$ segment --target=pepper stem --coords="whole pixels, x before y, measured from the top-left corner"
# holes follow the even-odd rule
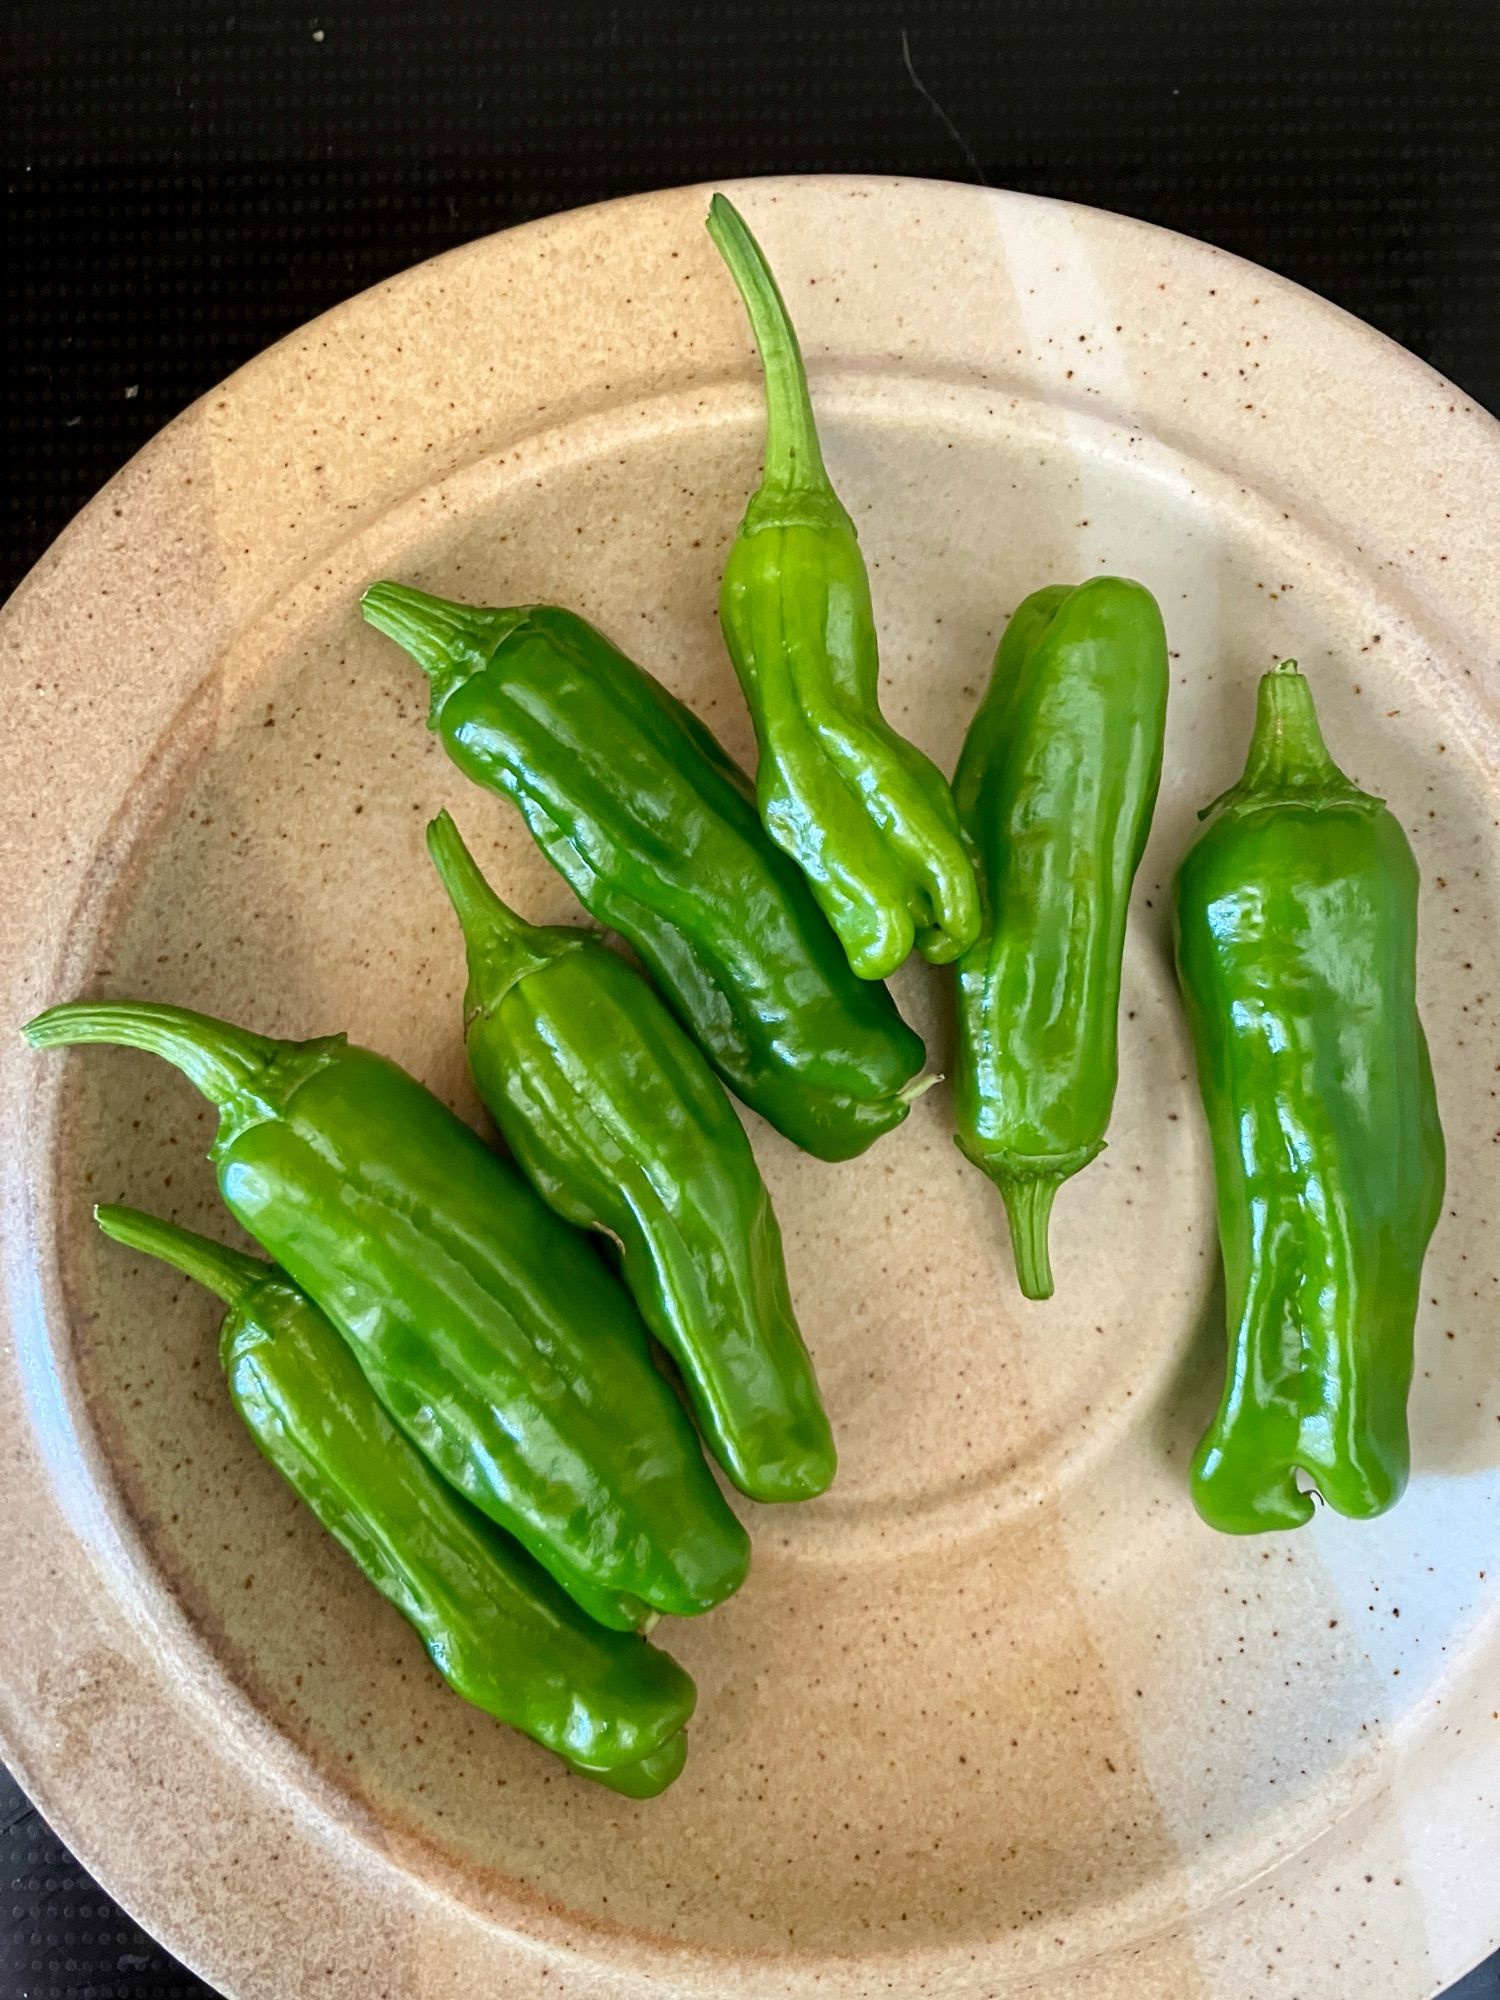
[[[1053,1296],[1054,1282],[1050,1259],[1048,1232],[1051,1210],[1062,1176],[1032,1175],[1021,1178],[1004,1177],[998,1180],[1009,1223],[1018,1282],[1025,1298],[1042,1301]]]
[[[95,1219],[104,1234],[115,1241],[164,1262],[211,1291],[230,1308],[239,1307],[271,1273],[267,1263],[178,1225],[126,1205],[99,1205],[94,1210]]]
[[[487,666],[504,638],[526,621],[530,611],[526,607],[505,609],[469,606],[387,580],[368,586],[360,601],[364,620],[405,649],[432,681],[434,714],[458,685]]]
[[[737,286],[750,321],[766,381],[767,435],[762,486],[788,490],[826,489],[828,484],[811,405],[804,363],[795,331],[772,272],[757,241],[733,204],[718,192],[711,199],[706,227]]]
[[[21,1033],[32,1047],[43,1048],[89,1043],[129,1046],[158,1055],[175,1065],[203,1095],[221,1109],[263,1072],[284,1044],[207,1015],[168,1005],[146,1002],[102,1003],[69,1003],[46,1010],[24,1026]]]
[[[1332,759],[1321,731],[1310,685],[1290,658],[1263,675],[1257,692],[1257,714],[1243,773],[1237,783],[1202,811],[1200,819],[1219,809],[1253,806],[1270,800],[1297,797],[1379,803],[1354,785]]]
[[[446,809],[429,822],[426,833],[428,851],[456,913],[465,941],[470,985],[466,1014],[489,1013],[517,981],[572,946],[558,943],[543,930],[525,921],[500,898],[478,867]]]

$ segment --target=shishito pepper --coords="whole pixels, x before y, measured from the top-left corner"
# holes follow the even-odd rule
[[[463,1698],[528,1735],[587,1777],[633,1796],[652,1796],[669,1784],[681,1768],[695,1695],[692,1681],[667,1655],[634,1635],[608,1631],[588,1618],[519,1546],[497,1530],[436,1474],[386,1415],[342,1338],[306,1295],[273,1266],[131,1207],[105,1206],[95,1211],[100,1226],[111,1239],[162,1260],[213,1292],[228,1308],[220,1333],[220,1356],[231,1400],[260,1449],[374,1585],[413,1624],[438,1674]]]
[[[1422,1259],[1442,1205],[1444,1146],[1427,1046],[1416,1007],[1417,868],[1403,830],[1381,801],[1356,788],[1326,751],[1308,684],[1289,660],[1262,678],[1249,756],[1240,781],[1204,811],[1207,823],[1181,864],[1176,883],[1177,959],[1213,1145],[1227,1297],[1229,1364],[1221,1408],[1195,1455],[1191,1483],[1198,1510],[1213,1527],[1239,1533],[1298,1526],[1310,1518],[1315,1503],[1299,1473],[1341,1514],[1375,1516],[1399,1498],[1408,1474],[1407,1404]]]
[[[861,978],[884,979],[916,948],[934,964],[953,960],[975,939],[980,921],[978,893],[947,783],[935,765],[891,726],[880,710],[878,650],[868,575],[855,528],[825,470],[796,332],[763,253],[731,202],[715,194],[706,225],[744,301],[762,362],[768,406],[762,483],[749,504],[726,566],[720,597],[721,626],[755,722],[760,754],[756,791],[765,828],[796,861]]]
[[[1001,638],[990,682],[968,732],[954,780],[958,809],[982,887],[986,913],[982,935],[960,961],[956,1112],[958,1146],[997,1184],[1006,1203],[1020,1288],[1031,1299],[1052,1295],[1048,1224],[1057,1188],[1102,1151],[1117,1082],[1117,1026],[1125,927],[1131,887],[1147,838],[1160,777],[1169,674],[1162,617],[1151,593],[1135,582],[1108,576],[1036,591],[1019,605]]]
[[[536,841],[591,914],[631,942],[683,1023],[736,1094],[803,1149],[829,1161],[851,1158],[906,1117],[925,1051],[883,988],[855,978],[793,863],[770,842],[756,816],[750,782],[692,713],[585,621],[558,608],[476,609],[384,582],[365,591],[365,619],[404,647],[432,679],[430,722],[465,775],[515,802]]]
[[[146,1050],[172,1061],[221,1113],[211,1156],[228,1209],[337,1326],[387,1412],[448,1481],[522,1544],[595,1619],[625,1629],[642,1621],[646,1608],[685,1615],[704,1611],[739,1587],[749,1563],[748,1540],[707,1469],[683,1409],[653,1362],[641,1318],[587,1241],[567,1226],[450,1110],[396,1065],[339,1037],[283,1042],[172,1005],[98,1002],[53,1007],[24,1029],[34,1047],[110,1042]]]
[[[577,928],[532,926],[510,909],[487,883],[446,813],[428,826],[428,847],[463,929],[469,973],[464,1009],[469,1066],[511,1152],[545,1201],[569,1222],[605,1231],[620,1245],[623,1276],[649,1328],[677,1362],[702,1431],[735,1485],[758,1501],[793,1501],[824,1491],[836,1468],[832,1436],[792,1306],[778,1224],[746,1134],[711,1068],[643,978],[596,938]]]

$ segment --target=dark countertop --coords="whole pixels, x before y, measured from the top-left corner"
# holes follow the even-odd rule
[[[793,171],[882,171],[984,181],[1121,209],[1228,247],[1323,293],[1416,351],[1493,409],[1500,401],[1500,9],[1490,0],[1215,0],[989,0],[755,0],[635,0],[468,0],[308,0],[12,0],[5,18],[6,468],[0,588],[7,592],[108,476],[187,402],[302,321],[412,262],[517,221],[624,192],[715,177]],[[207,1993],[105,1897],[0,1773],[0,2000],[184,2000]],[[1500,2000],[1500,1959],[1454,1988],[1449,2000]]]

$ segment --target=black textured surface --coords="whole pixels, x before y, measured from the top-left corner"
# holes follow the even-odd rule
[[[111,1901],[71,1856],[4,1769],[0,1767],[0,1994],[13,2000],[212,2000],[211,1989],[184,1970]]]
[[[328,306],[418,259],[518,220],[620,193],[718,176],[789,171],[897,171],[1039,190],[1134,213],[1222,244],[1318,290],[1416,350],[1492,408],[1500,404],[1500,10],[1497,0],[902,0],[652,0],[608,6],[595,0],[348,0],[322,5],[252,0],[10,0],[4,9],[5,433],[0,592],[10,588],[104,480],[170,416],[268,343]],[[0,1775],[0,1995],[11,2000],[172,2000],[205,1992],[112,1907]],[[1500,1962],[1456,1988],[1451,2000],[1500,2000]]]

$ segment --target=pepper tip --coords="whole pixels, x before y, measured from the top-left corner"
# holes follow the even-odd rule
[[[446,808],[441,808],[426,824],[424,837],[428,851],[435,861],[448,844],[459,837],[455,822]]]
[[[737,222],[743,226],[743,220],[733,202],[721,191],[715,190],[711,195],[705,220],[705,226],[710,234],[717,242],[717,232]]]

